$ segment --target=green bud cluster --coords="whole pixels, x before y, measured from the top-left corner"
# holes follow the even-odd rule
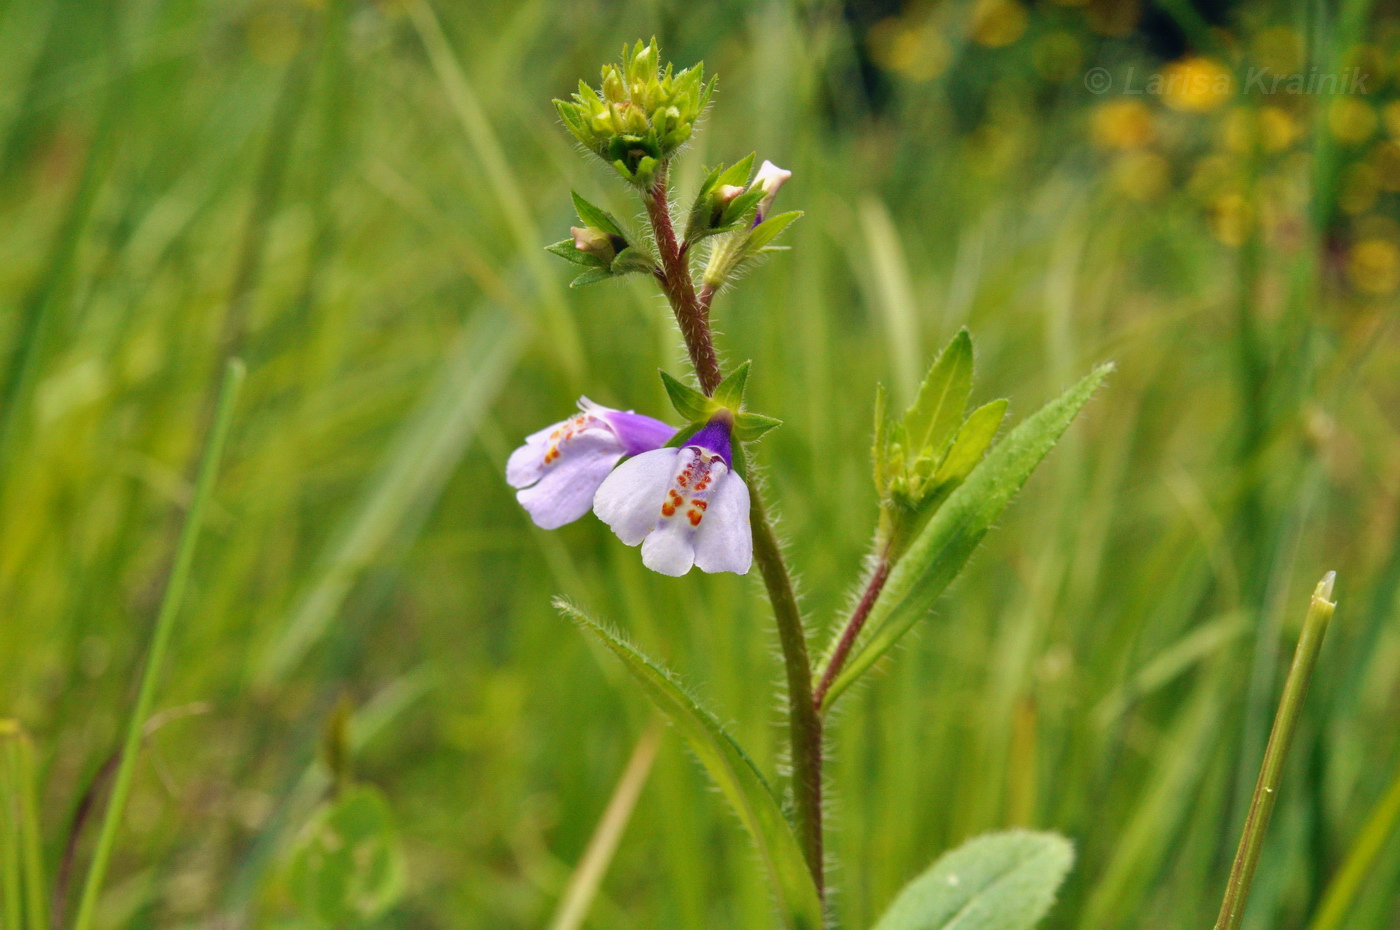
[[[662,69],[656,39],[645,47],[640,41],[630,49],[624,47],[621,63],[603,66],[601,87],[596,89],[581,81],[572,101],[554,100],[555,106],[568,129],[588,149],[613,166],[624,179],[643,187],[651,183],[659,166],[689,139],[714,90],[715,80],[704,81],[703,63],[676,73],[669,62]]]
[[[1004,419],[1007,403],[1005,399],[995,400],[967,414],[966,409],[971,392],[974,362],[971,338],[966,330],[961,330],[937,358],[921,386],[915,402],[899,420],[891,422],[886,412],[887,400],[883,387],[877,392],[873,457],[875,484],[881,500],[879,542],[893,564],[942,503],[962,483],[981,460]]]

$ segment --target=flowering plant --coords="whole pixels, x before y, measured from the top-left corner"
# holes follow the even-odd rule
[[[724,372],[710,323],[715,298],[738,275],[779,248],[774,242],[801,214],[772,212],[778,192],[794,175],[767,160],[754,172],[754,155],[707,171],[688,210],[677,210],[670,184],[672,163],[693,133],[716,84],[699,65],[679,72],[661,63],[656,42],[624,49],[622,62],[603,68],[601,89],[581,85],[571,102],[554,101],[565,125],[586,150],[606,160],[633,187],[648,218],[645,238],[632,237],[613,216],[574,193],[580,225],[548,251],[584,268],[574,287],[638,272],[651,276],[667,298],[686,346],[694,380],[660,373],[679,425],[579,400],[580,413],[530,435],[509,459],[506,477],[535,523],[549,530],[593,512],[628,546],[639,546],[643,565],[663,575],[760,570],[782,649],[791,772],[781,793],[677,676],[640,652],[621,632],[561,598],[557,607],[611,650],[680,732],[755,840],[784,927],[831,927],[823,835],[823,729],[836,701],[932,609],[990,527],[1099,386],[1112,366],[1100,366],[995,443],[1008,407],[1003,398],[969,410],[975,355],[970,333],[959,331],[932,364],[911,407],[895,416],[882,389],[876,391],[872,474],[880,502],[861,593],[815,663],[809,650],[809,631],[759,482],[753,443],[781,422],[748,408],[749,361]],[[977,838],[939,860],[896,898],[875,930],[945,927],[957,923],[1014,930],[1032,927],[1047,912],[1074,856],[1069,842],[1056,834],[1014,831]]]

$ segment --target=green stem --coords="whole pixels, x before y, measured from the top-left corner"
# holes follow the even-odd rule
[[[19,730],[13,737],[10,748],[12,755],[19,817],[20,857],[26,902],[27,930],[48,930],[43,859],[41,845],[32,742],[26,732]]]
[[[1389,789],[1375,807],[1337,874],[1328,887],[1309,930],[1341,930],[1353,901],[1400,822],[1400,768],[1397,769]]]
[[[824,868],[822,810],[822,722],[813,699],[811,666],[808,654],[805,631],[788,569],[758,489],[750,487],[754,557],[764,581],[774,613],[785,665],[788,695],[794,812],[800,842],[820,897],[824,897]]]
[[[1329,572],[1316,586],[1288,676],[1286,680],[1235,860],[1233,864],[1215,930],[1237,930],[1242,921],[1270,818],[1275,805],[1286,759],[1296,729],[1319,652],[1336,605],[1331,600],[1335,572]]]
[[[784,661],[787,684],[794,812],[799,840],[819,895],[824,895],[824,866],[822,832],[822,721],[813,700],[812,673],[805,632],[792,581],[758,487],[751,482],[750,490],[754,559],[763,578],[773,609]],[[661,263],[657,278],[671,305],[704,394],[711,395],[723,379],[709,322],[709,310],[714,291],[707,287],[697,295],[691,273],[687,244],[678,243],[670,214],[667,190],[667,166],[662,165],[651,188],[643,195]]]
[[[89,930],[120,825],[135,769],[135,763],[145,721],[149,715],[176,616],[183,600],[205,508],[209,499],[231,421],[235,402],[245,374],[243,363],[235,358],[226,362],[214,418],[207,436],[192,503],[181,531],[175,559],[156,621],[134,708],[126,728],[119,765],[83,890],[73,930]]]

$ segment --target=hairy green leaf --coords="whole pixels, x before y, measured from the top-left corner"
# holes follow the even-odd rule
[[[930,868],[906,885],[873,930],[1030,930],[1046,915],[1074,859],[1071,843],[1057,834],[1017,830],[979,836],[939,858]]]
[[[908,453],[912,456],[929,447],[938,455],[960,424],[971,392],[974,362],[971,338],[967,330],[961,329],[934,362],[920,388],[915,402],[905,414],[904,421],[910,447]]]
[[[752,230],[745,244],[745,249],[748,254],[754,254],[769,244],[794,221],[804,214],[800,211],[792,211],[773,216],[766,219]]]
[[[979,408],[963,422],[949,451],[935,474],[934,483],[940,487],[965,480],[979,463],[993,440],[1004,419],[1008,403],[1006,399],[997,399]]]
[[[712,714],[687,693],[671,672],[656,664],[613,631],[564,600],[556,598],[555,607],[602,642],[616,656],[678,730],[752,836],[768,874],[785,927],[794,930],[822,930],[821,904],[797,841],[774,794],[759,770]]]
[[[824,709],[892,647],[906,631],[928,614],[939,595],[958,574],[991,525],[996,520],[1108,374],[1112,365],[1101,366],[1017,427],[1009,436],[995,447],[935,513],[896,564],[881,595],[868,618],[863,636],[823,701]]]
[[[570,285],[571,288],[581,287],[611,279],[615,276],[605,268],[591,268],[574,278]]]
[[[580,220],[585,226],[594,227],[609,233],[627,238],[620,225],[611,214],[588,201],[576,192],[571,192],[574,205]]]

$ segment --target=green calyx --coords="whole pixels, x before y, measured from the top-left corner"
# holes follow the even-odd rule
[[[656,269],[656,260],[646,249],[635,242],[612,215],[574,192],[572,196],[577,214],[583,227],[571,227],[571,237],[547,246],[546,250],[570,262],[584,267],[584,271],[571,283],[571,287],[578,287],[636,272],[651,273]]]
[[[717,416],[727,415],[732,417],[732,436],[738,442],[754,441],[782,423],[779,419],[742,410],[751,362],[746,361],[735,369],[716,389],[713,395],[709,396],[679,381],[663,370],[660,375],[669,398],[677,412],[689,425],[678,432],[669,445],[679,445]]]
[[[570,132],[588,149],[613,166],[623,178],[643,188],[651,183],[659,166],[689,139],[713,92],[715,80],[704,81],[703,62],[677,73],[669,62],[663,68],[655,38],[647,46],[639,41],[630,49],[624,47],[621,62],[603,67],[600,87],[596,89],[582,82],[570,101],[554,100],[557,111]]]
[[[897,422],[887,415],[887,397],[882,387],[877,391],[873,459],[875,485],[881,501],[878,545],[894,562],[936,510],[980,462],[1005,417],[1007,402],[1001,398],[967,413],[966,408],[971,393],[974,365],[972,341],[966,329],[959,332],[934,362],[914,402]]]
[[[685,241],[693,243],[709,236],[742,230],[748,223],[766,192],[750,183],[750,176],[755,155],[751,154],[744,159],[729,167],[721,165],[709,171],[699,190],[689,215],[685,232]]]

